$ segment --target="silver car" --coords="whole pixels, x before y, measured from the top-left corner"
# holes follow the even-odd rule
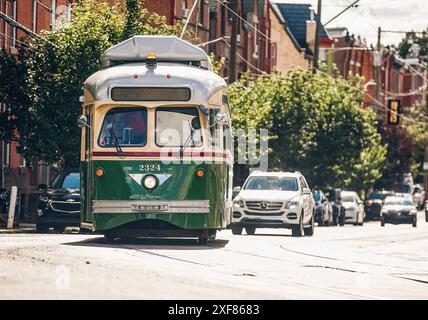
[[[417,225],[417,210],[413,200],[411,196],[402,196],[404,197],[396,196],[390,196],[385,199],[385,201],[381,211],[381,215],[380,219],[382,228],[386,223],[400,224],[398,223],[411,223],[415,228]]]

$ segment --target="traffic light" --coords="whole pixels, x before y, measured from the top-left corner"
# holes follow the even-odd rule
[[[401,111],[401,101],[399,100],[388,100],[388,105],[387,103],[388,111],[388,124],[393,125],[398,125],[399,123]]]

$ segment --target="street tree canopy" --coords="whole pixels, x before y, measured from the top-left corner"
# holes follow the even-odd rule
[[[269,129],[270,147],[269,168],[287,171],[299,170],[307,177],[311,185],[319,187],[336,186],[348,186],[360,190],[368,189],[381,175],[381,170],[385,160],[386,148],[381,145],[381,138],[375,127],[375,114],[370,110],[362,108],[363,87],[361,79],[357,78],[344,79],[340,78],[334,79],[322,73],[313,74],[310,70],[297,69],[288,72],[287,75],[276,74],[272,76],[263,75],[256,77],[247,75],[229,89],[234,129],[241,128]]]

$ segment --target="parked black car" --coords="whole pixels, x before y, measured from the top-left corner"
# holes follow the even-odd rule
[[[315,190],[313,193],[313,197],[315,202],[315,220],[318,224],[318,226],[330,226],[333,222],[333,210],[332,206],[323,192],[319,190]]]
[[[393,191],[375,191],[366,199],[365,204],[366,220],[379,220],[381,211],[384,201],[387,196],[391,196],[395,194]]]
[[[63,171],[56,176],[50,186],[42,185],[39,186],[43,191],[39,199],[39,203],[37,211],[37,232],[42,233],[48,232],[51,227],[55,228],[56,230],[63,231],[67,227],[80,227],[80,175],[78,171]]]

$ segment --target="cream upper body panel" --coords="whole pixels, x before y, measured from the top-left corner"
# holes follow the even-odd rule
[[[159,63],[155,69],[147,69],[145,63],[131,63],[115,66],[101,70],[90,76],[84,83],[84,88],[91,95],[85,95],[85,99],[90,96],[96,101],[113,102],[111,98],[111,89],[117,87],[166,87],[189,88],[191,93],[190,99],[184,103],[194,104],[207,103],[219,106],[222,104],[222,95],[226,93],[226,83],[223,79],[211,71],[200,68],[185,65],[176,63]],[[91,101],[85,101],[84,103],[91,103]],[[162,104],[160,99],[157,103]]]

